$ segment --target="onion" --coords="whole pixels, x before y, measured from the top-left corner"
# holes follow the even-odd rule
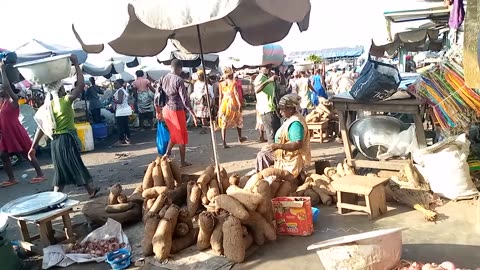
[[[446,270],[456,270],[456,267],[452,262],[446,261],[442,263],[441,262],[440,267],[441,267],[445,269]]]
[[[411,270],[422,270],[422,266],[424,266],[420,263],[415,262],[413,263],[412,263],[408,269]]]

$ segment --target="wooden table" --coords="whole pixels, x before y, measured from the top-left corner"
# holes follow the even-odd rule
[[[347,126],[347,119],[350,113],[355,112],[367,111],[376,112],[389,112],[410,114],[414,116],[415,131],[419,147],[421,148],[426,147],[426,140],[423,125],[423,117],[425,109],[425,104],[419,100],[413,99],[394,100],[371,103],[361,103],[351,98],[344,98],[334,97],[330,100],[338,114],[339,118],[340,131],[348,164],[353,167],[370,168],[390,170],[399,170],[403,169],[407,161],[401,160],[376,161],[372,160],[362,160],[356,159],[353,155],[352,143],[351,143]]]
[[[50,211],[38,213],[27,216],[14,217],[10,215],[10,218],[15,219],[21,230],[21,237],[23,241],[31,243],[39,238],[44,247],[54,244],[55,242],[54,234],[55,232],[52,225],[52,221],[61,217],[62,219],[64,230],[60,232],[65,233],[66,240],[58,244],[67,243],[71,243],[75,242],[75,237],[73,233],[70,215],[73,211],[73,207],[79,204],[79,201],[68,199],[61,204],[63,204],[63,208],[55,209]],[[31,236],[27,228],[27,224],[34,224],[37,226],[39,234]]]

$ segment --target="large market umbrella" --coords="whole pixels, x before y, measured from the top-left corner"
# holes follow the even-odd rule
[[[99,20],[91,19],[72,25],[72,30],[85,51],[92,53],[100,53],[108,43],[116,52],[124,55],[141,56],[154,56],[160,53],[165,47],[169,39],[176,39],[188,52],[201,54],[202,61],[204,53],[213,53],[223,51],[229,47],[239,31],[243,40],[252,45],[260,45],[277,42],[287,36],[292,25],[296,23],[301,31],[308,29],[310,10],[310,0],[211,0],[207,1],[189,0],[176,0],[174,4],[169,0],[133,0],[128,2],[125,13],[113,13],[111,17],[99,16]],[[211,122],[211,133],[215,163],[218,167],[218,161],[213,126]]]
[[[17,63],[19,63],[36,60],[57,55],[74,54],[76,55],[80,64],[85,62],[87,58],[87,53],[81,49],[75,48],[69,48],[64,46],[53,44],[48,44],[39,40],[34,39],[24,44],[16,49],[15,52],[17,55]]]
[[[194,68],[198,67],[202,65],[202,59],[200,54],[195,54],[187,52],[183,52],[179,50],[171,51],[169,59],[161,59],[157,57],[157,61],[162,64],[166,65],[170,65],[172,60],[176,59],[181,61],[184,67]],[[205,61],[204,65],[208,68],[218,68],[219,64],[219,54],[203,54],[203,60]]]
[[[109,78],[114,74],[119,74],[125,71],[125,63],[121,61],[108,61],[101,65],[97,65],[90,63],[87,62],[82,65],[82,71],[87,74],[94,76],[103,76],[107,78]]]

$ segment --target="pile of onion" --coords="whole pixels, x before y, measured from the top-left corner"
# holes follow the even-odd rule
[[[397,268],[399,270],[465,270],[462,268],[457,268],[454,263],[447,261],[444,262],[440,264],[430,263],[425,263],[425,264],[417,262],[410,263],[409,265],[406,265],[402,263],[401,267]]]
[[[113,238],[100,240],[91,241],[87,241],[83,243],[69,244],[66,251],[67,253],[84,254],[89,254],[97,256],[103,256],[111,251],[115,251],[126,246],[125,243],[119,243],[118,238],[114,237]]]

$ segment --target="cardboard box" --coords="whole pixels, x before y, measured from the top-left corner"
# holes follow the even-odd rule
[[[313,234],[313,222],[310,197],[279,197],[272,199],[272,202],[277,230],[277,234],[286,235],[307,236]]]

